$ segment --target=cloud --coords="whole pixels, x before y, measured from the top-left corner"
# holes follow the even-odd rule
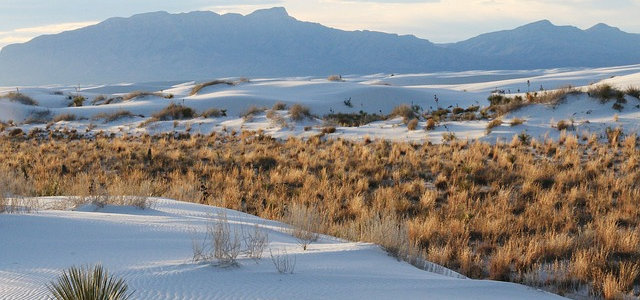
[[[9,31],[0,32],[0,48],[13,43],[23,43],[28,41],[37,36],[45,34],[53,34],[76,29],[96,24],[98,22],[93,21],[89,22],[75,22],[55,24],[14,29]]]

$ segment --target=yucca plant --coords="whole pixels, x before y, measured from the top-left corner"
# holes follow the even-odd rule
[[[64,271],[64,273],[58,277],[56,281],[50,283],[47,287],[51,293],[54,299],[61,300],[122,300],[131,298],[133,292],[129,292],[129,288],[123,279],[119,279],[112,276],[100,265],[92,267],[86,266],[79,268],[74,266]]]

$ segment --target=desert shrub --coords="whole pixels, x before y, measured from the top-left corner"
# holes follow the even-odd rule
[[[173,94],[167,94],[159,92],[152,92],[138,91],[134,91],[123,96],[122,98],[125,102],[126,101],[132,100],[138,98],[143,98],[149,96],[153,96],[167,99],[171,99],[174,97]]]
[[[612,105],[612,109],[619,111],[621,111],[625,108],[624,107],[621,103],[617,102],[616,102]]]
[[[324,115],[323,119],[329,123],[341,126],[348,127],[356,127],[368,124],[377,121],[384,120],[384,117],[377,114],[370,114],[363,111],[358,112],[360,113],[339,113]]]
[[[408,130],[416,130],[418,126],[418,120],[419,119],[415,118],[411,120],[407,123],[407,126]]]
[[[293,203],[290,208],[285,218],[286,223],[292,226],[291,231],[291,235],[295,237],[304,250],[307,250],[308,245],[318,240],[319,236],[318,232],[320,231],[323,223],[323,218],[317,210],[311,207],[307,207],[301,204]]]
[[[50,121],[51,117],[51,112],[48,110],[45,110],[41,111],[33,111],[29,116],[23,123],[24,124],[45,124]]]
[[[53,118],[53,122],[55,123],[63,121],[74,121],[77,119],[76,115],[72,114],[59,114],[61,115],[57,115]]]
[[[110,274],[99,264],[91,268],[87,266],[79,268],[73,267],[66,270],[55,281],[46,286],[54,299],[61,300],[94,299],[107,300],[122,300],[132,298],[133,291],[130,292],[127,284],[123,279],[119,279]]]
[[[640,100],[640,88],[632,87],[630,87],[626,89],[625,94],[629,95],[630,96],[634,97]]]
[[[461,114],[465,112],[465,109],[460,107],[455,107],[454,109],[453,107],[452,113],[455,115]]]
[[[431,130],[435,129],[436,125],[436,123],[433,118],[429,118],[426,123],[425,130]]]
[[[285,248],[281,253],[279,252],[274,253],[270,249],[270,254],[272,262],[278,273],[283,274],[293,274],[296,264],[296,257],[288,254]]]
[[[609,100],[623,97],[624,93],[614,88],[608,84],[600,84],[589,88],[587,93],[590,97],[594,97],[599,99],[602,103],[609,101]]]
[[[443,120],[451,111],[448,109],[442,108],[440,108],[436,110],[432,112],[431,111],[430,117],[435,119],[436,120]]]
[[[236,84],[232,81],[224,80],[213,80],[211,81],[210,81],[198,84],[193,87],[190,93],[191,96],[195,95],[201,91],[203,89],[207,87],[212,86],[223,84],[225,85],[232,86]]]
[[[199,241],[193,240],[192,246],[193,254],[193,262],[215,263],[220,266],[233,266],[237,265],[237,257],[240,255],[241,249],[242,236],[238,230],[232,230],[225,212],[218,212],[216,219],[213,223],[207,224],[207,231],[203,240]]]
[[[502,119],[498,119],[500,118],[492,120],[488,123],[486,129],[487,133],[491,132],[492,129],[496,127],[501,126],[503,123]]]
[[[513,99],[503,96],[505,95],[499,94],[492,94],[488,97],[487,101],[488,100],[491,106],[496,106],[500,105],[509,104],[512,100]]]
[[[194,118],[196,116],[195,112],[192,108],[178,104],[172,103],[162,110],[152,115],[153,119],[161,121],[174,120],[181,120]]]
[[[13,137],[15,137],[23,135],[24,132],[23,131],[21,128],[14,128],[10,130],[9,129],[8,136]]]
[[[336,132],[336,128],[332,126],[326,126],[328,127],[323,127],[322,129],[322,133],[325,134],[331,134]]]
[[[71,103],[68,105],[71,107],[81,107],[83,106],[86,99],[84,96],[80,95],[77,95],[73,97]]]
[[[573,127],[572,122],[571,122],[564,120],[559,120],[561,121],[557,122],[556,127],[558,131],[567,130],[572,130]]]
[[[526,121],[524,119],[518,118],[513,118],[510,123],[510,126],[517,126],[522,124]]]
[[[266,117],[274,124],[282,128],[288,127],[288,125],[284,117],[275,110],[272,109],[267,111]]]
[[[236,226],[232,229],[225,212],[219,212],[216,217],[216,220],[208,224],[204,238],[200,241],[196,240],[192,240],[193,261],[207,263],[225,267],[238,265],[237,259],[241,253],[256,261],[261,259],[264,251],[268,245],[268,235],[256,224],[251,231],[246,231],[243,226],[239,231]],[[244,243],[245,249],[241,248]]]
[[[293,104],[289,109],[290,117],[292,120],[299,121],[303,120],[305,118],[310,118],[311,116],[309,108],[305,106],[298,104]]]
[[[621,140],[623,136],[623,131],[621,127],[611,128],[612,127],[607,127],[605,131],[609,144],[617,146],[618,144]]]
[[[37,101],[30,97],[24,94],[17,92],[9,92],[9,93],[0,97],[0,99],[2,98],[6,98],[13,102],[17,102],[22,104],[25,105],[33,106],[37,106],[39,105]]]
[[[446,132],[442,134],[442,138],[444,142],[451,142],[457,140],[457,138],[454,132]]]
[[[243,118],[245,122],[249,122],[253,120],[254,116],[267,110],[263,107],[259,107],[252,105],[244,112],[241,115]]]
[[[106,102],[107,100],[106,96],[102,95],[99,95],[95,97],[94,98],[91,102],[92,105],[99,105],[104,104],[105,100]]]
[[[331,75],[327,77],[328,82],[329,81],[336,82],[341,82],[345,80],[343,80],[341,75]]]
[[[101,113],[94,115],[92,119],[94,120],[98,120],[103,119],[105,123],[113,122],[121,119],[134,117],[134,115],[129,111],[124,110],[120,110],[112,113]]]
[[[226,110],[224,109],[211,108],[204,112],[201,116],[207,118],[211,118],[211,117],[215,118],[222,117],[227,117]]]
[[[418,117],[417,113],[408,105],[404,104],[395,107],[389,115],[388,117],[392,118],[393,117],[402,117],[405,124],[407,124],[410,120]]]
[[[268,234],[257,224],[253,226],[253,230],[247,232],[243,231],[243,239],[245,246],[245,252],[248,257],[256,261],[261,259],[269,243]]]
[[[282,110],[286,110],[286,103],[281,102],[277,102],[273,105],[272,110],[277,111]]]

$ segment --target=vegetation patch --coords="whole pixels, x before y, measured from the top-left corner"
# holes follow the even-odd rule
[[[38,106],[39,104],[37,101],[30,97],[24,94],[17,92],[10,92],[6,94],[1,96],[0,95],[0,99],[3,98],[9,99],[12,102],[16,102],[20,103],[24,105],[34,106]]]

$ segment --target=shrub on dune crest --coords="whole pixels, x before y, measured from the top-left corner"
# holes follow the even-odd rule
[[[8,94],[1,96],[0,97],[1,98],[6,98],[13,102],[17,102],[22,104],[24,105],[35,106],[39,105],[37,101],[36,101],[32,98],[28,96],[18,92],[9,92]]]
[[[179,104],[172,103],[162,110],[152,115],[154,119],[162,121],[173,120],[177,120],[190,119],[195,117],[195,112],[192,108],[184,106]]]
[[[308,107],[299,104],[295,104],[290,107],[289,111],[291,119],[297,121],[303,120],[305,118],[311,117],[310,110]]]

